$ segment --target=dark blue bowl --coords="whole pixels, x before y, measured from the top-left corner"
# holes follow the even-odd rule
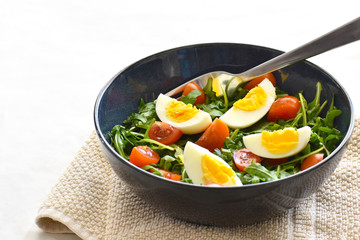
[[[275,72],[279,88],[293,95],[303,89],[306,100],[310,101],[314,98],[316,82],[320,81],[323,87],[322,101],[326,100],[330,101],[335,95],[335,105],[344,112],[336,119],[335,124],[342,133],[344,138],[337,148],[319,164],[287,178],[275,181],[237,187],[213,188],[172,181],[162,178],[136,167],[122,157],[111,147],[106,135],[114,125],[122,123],[128,116],[137,111],[140,98],[150,101],[160,93],[164,93],[189,80],[204,73],[216,70],[222,70],[236,73],[241,72],[276,56],[282,53],[281,51],[253,45],[222,43],[210,43],[181,47],[158,53],[143,59],[131,65],[114,76],[101,91],[96,101],[94,113],[95,127],[103,152],[116,173],[137,195],[156,208],[171,216],[196,223],[216,225],[233,225],[254,223],[279,214],[295,206],[301,201],[313,194],[333,172],[341,159],[354,126],[354,114],[352,104],[347,93],[339,83],[329,74],[315,65],[307,61],[303,61]]]

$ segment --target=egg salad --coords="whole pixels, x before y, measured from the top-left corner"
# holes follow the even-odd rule
[[[133,165],[158,176],[171,181],[177,181],[209,187],[234,187],[268,181],[272,181],[290,176],[311,167],[321,161],[335,149],[342,138],[341,132],[335,128],[335,118],[341,114],[341,110],[336,108],[334,98],[331,103],[319,101],[322,89],[320,83],[316,84],[317,92],[311,101],[304,98],[302,91],[292,96],[277,87],[275,77],[269,73],[251,82],[239,87],[231,98],[224,91],[232,76],[228,75],[222,75],[209,79],[207,84],[203,89],[195,83],[190,83],[186,86],[182,96],[177,98],[160,93],[154,100],[146,103],[141,99],[138,111],[130,116],[123,122],[115,126],[108,134],[110,143],[123,159],[128,160]]]

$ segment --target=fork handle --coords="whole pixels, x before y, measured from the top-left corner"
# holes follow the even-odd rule
[[[327,51],[347,44],[356,41],[360,39],[360,17],[359,17],[328,33],[293,50],[282,54],[261,64],[238,75],[245,81],[249,80],[253,78],[282,68],[297,62],[319,54]]]

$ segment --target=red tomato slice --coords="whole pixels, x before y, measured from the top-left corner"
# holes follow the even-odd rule
[[[160,158],[159,154],[152,150],[150,147],[146,146],[137,146],[132,149],[129,159],[130,162],[139,167],[142,167],[148,165],[152,163],[159,163],[157,162],[161,159]]]
[[[240,171],[245,171],[243,170],[253,162],[255,163],[259,163],[261,162],[261,158],[257,155],[248,150],[249,149],[243,148],[245,149],[236,150],[238,151],[234,152],[233,159],[236,166]]]
[[[302,171],[322,161],[324,157],[324,153],[316,153],[312,155],[311,155],[305,159],[301,165],[301,166],[300,170]]]
[[[195,142],[196,144],[205,148],[212,152],[217,148],[220,149],[223,147],[224,142],[227,137],[229,137],[229,130],[227,126],[224,122],[217,118],[216,118],[205,131],[199,139]]]
[[[191,82],[186,85],[182,95],[187,96],[191,91],[195,90],[199,90],[203,93],[196,98],[197,99],[193,105],[201,104],[205,103],[206,98],[203,89],[197,84],[193,82]]]
[[[278,98],[272,105],[268,113],[267,120],[270,122],[275,122],[279,120],[280,119],[285,119],[283,120],[294,118],[297,114],[301,106],[300,100],[293,96],[285,96]]]
[[[250,90],[256,86],[260,83],[266,78],[270,80],[274,87],[276,86],[276,80],[273,74],[271,73],[267,73],[267,74],[257,77],[253,79],[242,88],[249,90]]]
[[[163,174],[165,178],[170,179],[176,181],[180,181],[181,179],[181,175],[168,171],[161,169],[156,169]],[[150,168],[150,172],[154,173],[153,172],[155,171],[151,169]]]
[[[183,134],[180,129],[174,127],[165,122],[155,121],[157,122],[153,123],[148,132],[148,136],[152,139],[157,141],[163,144],[168,145],[172,144],[176,142],[180,139]]]

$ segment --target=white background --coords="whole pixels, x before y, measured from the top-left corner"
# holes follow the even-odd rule
[[[229,42],[253,44],[288,51],[317,37],[359,16],[358,1],[258,1],[254,0],[242,1],[156,1],[107,1],[77,0],[49,1],[43,0],[23,1],[1,0],[0,5],[0,212],[0,239],[79,239],[73,235],[56,235],[43,233],[37,227],[34,222],[37,211],[42,202],[94,128],[92,115],[94,103],[98,93],[105,83],[121,69],[142,58],[157,52],[171,48],[189,44],[215,42]],[[314,63],[328,71],[343,85],[352,98],[357,116],[360,112],[359,84],[360,80],[360,41],[309,59]]]

